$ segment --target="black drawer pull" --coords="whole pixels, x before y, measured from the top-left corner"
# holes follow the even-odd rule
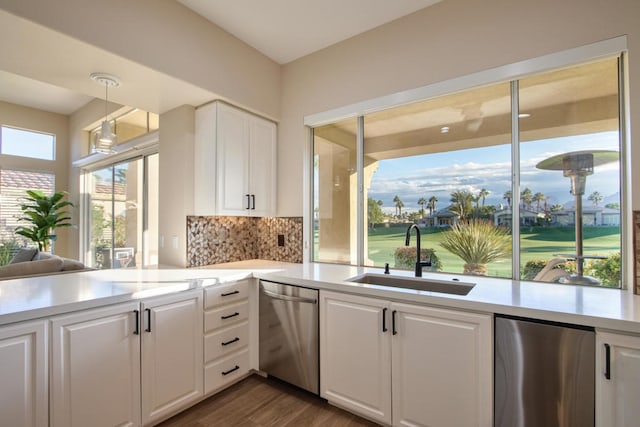
[[[247,204],[246,209],[249,210],[250,208],[250,196],[251,195],[247,194],[245,196],[247,200]]]
[[[232,295],[241,293],[237,290],[235,290],[227,293],[222,293],[221,296],[223,297]]]
[[[222,342],[221,344],[222,346],[226,346],[236,342],[240,341],[240,339],[239,337],[235,337],[235,338],[231,340],[226,342]]]
[[[223,371],[222,374],[222,375],[226,375],[225,376],[241,368],[237,365],[235,365],[235,367],[227,371]]]
[[[386,317],[387,309],[385,306],[382,311],[382,332],[387,332],[388,330],[386,324]]]
[[[136,335],[139,335],[139,310],[133,310],[133,311],[135,315],[135,329],[133,333]]]
[[[393,309],[392,314],[392,335],[397,335],[396,322],[396,315],[397,311]]]
[[[147,332],[151,332],[151,310],[149,309],[145,309],[145,311],[147,314],[147,326],[145,330]]]
[[[223,316],[221,316],[221,319],[224,320],[238,316],[239,316],[240,313],[239,312],[235,312],[235,313],[229,315]]]

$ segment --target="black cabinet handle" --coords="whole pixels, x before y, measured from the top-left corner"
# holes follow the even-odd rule
[[[222,374],[222,375],[226,375],[225,376],[239,369],[239,366],[237,365],[235,365],[235,367],[227,371],[223,371]]]
[[[388,330],[386,326],[386,315],[387,309],[385,306],[382,311],[382,332],[387,332]]]
[[[133,310],[135,317],[135,329],[133,333],[136,335],[139,335],[139,310]]]
[[[252,194],[251,197],[252,205],[251,209],[254,210],[255,210],[255,195]]]
[[[239,313],[237,312],[234,313],[229,315],[223,316],[221,316],[221,319],[224,320],[238,316],[239,316]]]
[[[247,204],[246,209],[249,210],[250,208],[250,196],[251,195],[247,194],[245,196],[247,200]]]
[[[145,311],[147,315],[147,326],[145,329],[146,332],[151,332],[151,310],[147,308]]]
[[[393,309],[392,314],[392,333],[393,335],[397,335],[396,322],[396,315],[397,311]]]
[[[604,344],[605,352],[605,370],[604,375],[607,380],[611,380],[611,363],[610,356],[611,358],[610,349],[610,345],[606,343]]]
[[[227,293],[222,293],[221,296],[223,297],[232,295],[237,294],[239,294],[239,291],[237,290],[232,291]]]
[[[239,337],[235,337],[235,338],[229,341],[223,342],[221,344],[222,346],[226,346],[234,343],[240,341],[240,339]]]

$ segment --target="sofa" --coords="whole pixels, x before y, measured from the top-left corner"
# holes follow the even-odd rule
[[[78,261],[54,255],[49,253],[36,251],[38,249],[22,248],[16,253],[9,264],[0,267],[0,280],[20,278],[81,271],[94,269],[85,266],[84,264]]]

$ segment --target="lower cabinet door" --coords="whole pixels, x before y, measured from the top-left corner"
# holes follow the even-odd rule
[[[320,350],[321,396],[336,405],[384,424],[391,424],[391,321],[387,301],[372,298],[320,291]]]
[[[596,336],[596,427],[616,427],[637,426],[640,421],[640,405],[638,401],[640,394],[640,336],[635,336],[597,331]]]
[[[52,329],[51,350],[51,387],[50,394],[52,427],[85,427],[139,426],[141,418],[140,411],[140,344],[137,319],[139,304],[135,302],[82,311],[53,318],[51,322]]]
[[[27,322],[9,326],[0,327],[0,425],[24,427],[45,427],[49,425],[48,408],[48,341],[47,337],[48,321],[43,321]]]
[[[493,398],[492,327],[492,316],[488,314],[479,314],[404,304],[392,303],[391,308],[396,331],[392,341],[393,426],[470,426],[485,427],[492,426]]]
[[[172,415],[203,396],[203,330],[202,289],[190,291],[146,301],[142,305],[142,417],[144,425],[148,425]]]

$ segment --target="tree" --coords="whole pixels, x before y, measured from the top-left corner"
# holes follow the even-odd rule
[[[371,229],[374,229],[374,225],[377,223],[380,223],[384,221],[384,216],[381,208],[382,204],[382,200],[375,201],[373,198],[369,197],[367,201],[368,207],[368,222]]]
[[[427,203],[426,199],[423,197],[421,197],[417,202],[417,204],[421,206],[421,218],[424,218],[425,206]]]
[[[503,199],[506,199],[509,207],[509,209],[511,209],[512,195],[512,191],[510,190],[508,191],[506,191],[503,196]]]
[[[595,191],[589,195],[588,200],[593,202],[594,206],[597,207],[598,207],[598,203],[602,201],[604,199],[602,195],[597,191]]]
[[[562,211],[564,208],[564,206],[560,204],[554,204],[556,205],[552,205],[550,209],[551,212],[555,212]]]
[[[533,199],[533,194],[531,190],[527,187],[522,191],[521,196],[523,210],[524,209],[528,207],[531,208],[531,204]]]
[[[399,218],[402,214],[402,207],[404,207],[404,204],[397,194],[393,200],[394,204],[395,202],[396,214]]]
[[[482,201],[482,205],[484,208],[485,204],[485,200],[486,198],[490,193],[487,189],[483,188],[482,188],[479,193],[478,196]]]
[[[459,215],[462,220],[466,219],[473,210],[472,203],[474,199],[473,194],[466,190],[461,191],[455,191],[451,194],[451,198],[450,200],[453,205],[451,210]]]
[[[541,202],[545,201],[546,199],[546,197],[543,193],[539,192],[538,192],[533,195],[532,200],[533,202],[537,203],[537,211],[540,211],[541,209]]]
[[[605,209],[606,208],[618,210],[620,210],[620,204],[616,202],[612,202],[614,203],[609,203],[605,205]]]

